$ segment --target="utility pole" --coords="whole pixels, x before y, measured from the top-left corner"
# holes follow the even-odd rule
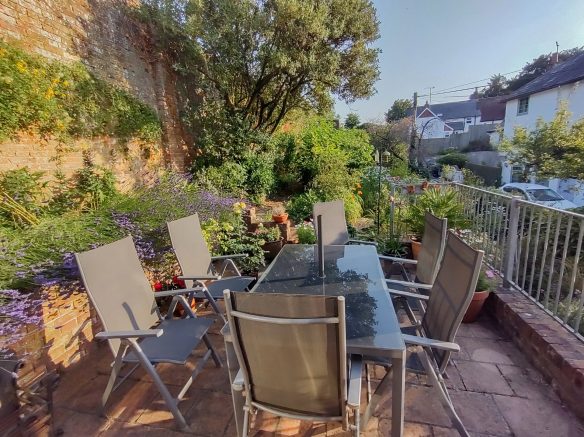
[[[411,133],[409,153],[409,162],[411,167],[417,167],[416,138],[416,127],[417,109],[418,93],[414,91],[413,98],[413,120],[412,124]]]
[[[435,87],[433,86],[429,87],[424,88],[426,89],[429,89],[429,103],[431,106],[432,100],[432,89]]]
[[[556,40],[556,60],[555,58],[556,63],[559,63],[559,44]]]

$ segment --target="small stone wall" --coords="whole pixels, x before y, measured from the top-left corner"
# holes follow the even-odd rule
[[[533,302],[519,292],[499,289],[496,293],[492,293],[487,302],[487,309],[495,318],[500,325],[504,329],[530,362],[541,372],[568,407],[583,420],[584,418],[584,349],[584,343],[571,334],[556,321]]]
[[[56,371],[60,372],[86,355],[93,346],[92,341],[96,333],[102,330],[100,322],[94,310],[90,305],[87,293],[80,288],[64,291],[56,286],[42,291],[43,302],[41,310],[44,326],[27,325],[25,335],[7,348],[19,359],[23,359],[24,367],[18,372],[20,385],[24,386],[42,374]]]

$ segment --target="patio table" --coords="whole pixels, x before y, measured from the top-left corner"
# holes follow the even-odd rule
[[[405,353],[406,349],[392,302],[386,290],[384,276],[375,247],[366,245],[324,246],[324,278],[319,277],[318,267],[315,261],[316,253],[316,245],[285,245],[279,254],[258,281],[251,292],[303,294],[337,296],[345,296],[347,353],[388,358],[392,364],[392,436],[402,436],[404,415]],[[232,383],[239,369],[227,324],[222,331],[225,341],[228,369]],[[232,389],[232,393],[238,437],[242,435],[243,413],[244,400],[241,392]],[[374,395],[365,415],[363,426],[375,407],[375,403],[380,399],[384,389],[380,386]]]

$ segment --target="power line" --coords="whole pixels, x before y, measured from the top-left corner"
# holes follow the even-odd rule
[[[438,90],[438,92],[432,94],[436,94],[441,91],[444,91],[463,86],[474,84],[476,83],[490,80],[490,76],[489,78],[487,78],[475,81],[454,86],[440,90]],[[522,69],[517,70],[506,73],[500,75],[504,76],[522,71]]]
[[[440,92],[432,93],[432,95],[436,95],[449,94],[454,92],[470,90],[473,90],[477,88],[484,88],[488,85],[482,85],[480,86],[471,87],[467,88],[463,88],[450,91],[444,91]],[[417,97],[424,97],[429,95],[420,95]]]

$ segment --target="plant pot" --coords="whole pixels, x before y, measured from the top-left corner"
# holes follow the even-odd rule
[[[427,181],[423,181],[421,185],[421,188],[422,190],[426,190],[429,186],[429,182]]]
[[[288,219],[288,214],[286,213],[278,215],[272,215],[272,218],[275,223],[285,223]]]
[[[419,253],[421,249],[422,243],[419,241],[413,240],[412,238],[411,242],[412,256],[414,260],[417,260],[418,258]]]
[[[470,323],[475,322],[478,317],[484,304],[490,293],[490,291],[475,291],[471,302],[468,308],[462,321],[464,323]]]
[[[416,190],[415,186],[413,185],[409,185],[406,187],[408,194],[414,194]]]
[[[279,253],[283,246],[283,238],[279,238],[281,239],[275,241],[267,242],[262,246],[262,248],[266,253],[265,252],[265,257],[267,261],[272,261],[278,254]]]

